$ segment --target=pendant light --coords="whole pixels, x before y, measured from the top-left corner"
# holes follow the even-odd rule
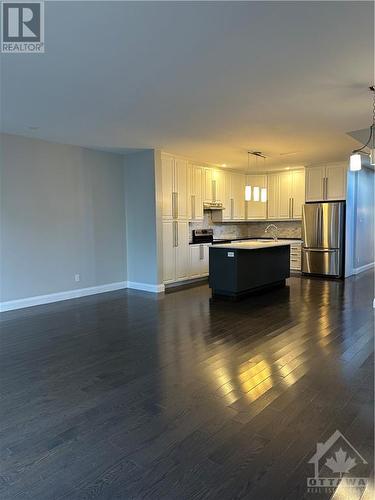
[[[362,166],[362,162],[363,156],[370,157],[370,161],[371,165],[375,165],[375,157],[374,159],[375,151],[375,87],[370,85],[369,89],[373,94],[373,111],[372,124],[369,128],[369,136],[368,140],[364,146],[352,151],[350,159],[349,167],[351,171],[357,171],[361,170]],[[364,150],[369,147],[371,151],[370,154]]]
[[[245,185],[245,201],[251,201],[252,197],[252,186],[250,185]],[[247,160],[248,165],[247,166],[248,173],[249,175],[250,167],[250,153],[248,150],[247,155]]]
[[[261,196],[260,201],[264,203],[267,202],[267,188],[265,187],[263,188],[261,188]],[[264,167],[265,167],[266,159],[265,155],[264,157],[263,155],[264,161]],[[265,170],[267,169],[263,169]]]
[[[262,188],[258,186],[252,186],[248,184],[245,187],[245,201],[266,202],[267,200],[267,188]],[[257,151],[252,152],[248,151],[248,176],[250,173],[250,155],[255,156],[255,170],[257,173],[258,157],[263,158],[265,163],[266,158],[261,152]]]
[[[255,202],[259,202],[260,200],[260,187],[256,186],[254,186],[253,191],[253,198]],[[258,171],[258,154],[261,154],[257,152],[255,152],[251,153],[255,156],[255,170]]]

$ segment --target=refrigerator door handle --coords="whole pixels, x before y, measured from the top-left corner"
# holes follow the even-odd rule
[[[332,253],[337,251],[339,249],[316,249],[304,247],[303,249],[304,251],[313,252],[317,252]]]

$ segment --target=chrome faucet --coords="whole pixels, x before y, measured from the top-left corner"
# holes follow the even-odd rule
[[[276,225],[272,224],[271,224],[266,227],[265,232],[266,233],[270,232],[272,237],[274,241],[277,241],[278,237],[278,229]]]

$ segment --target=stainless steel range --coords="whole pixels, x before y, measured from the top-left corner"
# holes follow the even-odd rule
[[[192,232],[192,243],[195,244],[211,243],[211,244],[231,242],[231,240],[229,239],[214,239],[213,231],[214,230],[210,228],[208,229],[194,229]]]

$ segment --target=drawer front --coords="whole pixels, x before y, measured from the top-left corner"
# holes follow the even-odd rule
[[[290,245],[290,269],[293,270],[297,271],[301,271],[301,243],[295,243]]]

